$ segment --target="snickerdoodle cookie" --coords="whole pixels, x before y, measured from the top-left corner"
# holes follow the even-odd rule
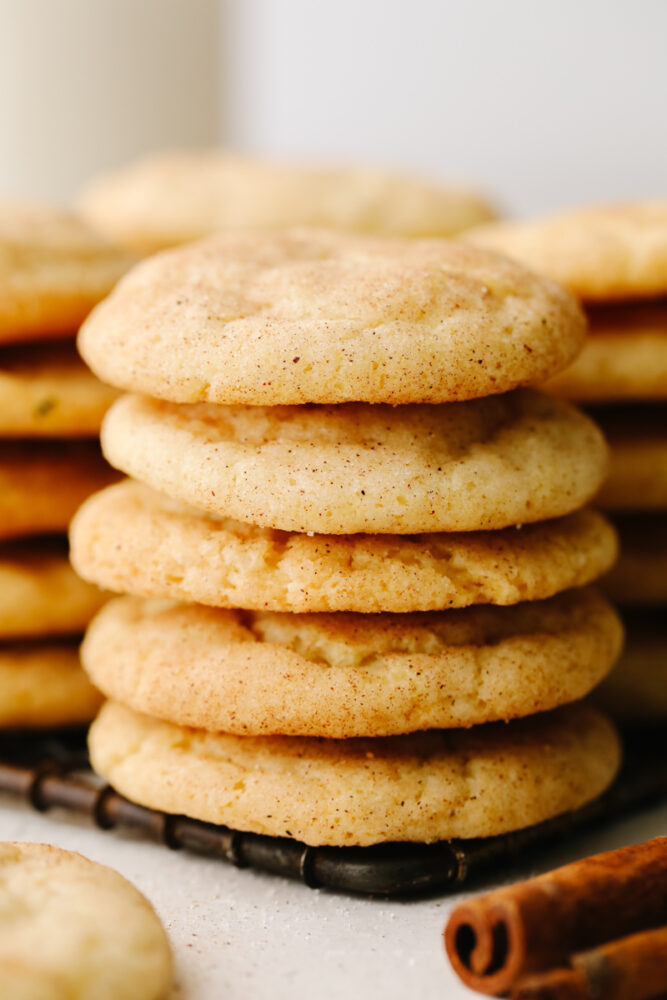
[[[8,346],[0,349],[0,437],[84,437],[98,435],[103,416],[118,394],[115,390],[101,383],[86,367],[78,356],[73,340]]]
[[[119,478],[102,458],[97,441],[11,441],[0,441],[0,540],[39,533],[66,531],[72,515],[89,495]]]
[[[315,614],[301,615],[212,609],[197,605],[174,605],[125,596],[108,603],[90,625],[82,649],[82,662],[93,682],[110,698],[157,718],[202,729],[249,735],[274,734],[334,737],[382,736],[433,728],[457,728],[537,713],[581,698],[608,673],[620,652],[623,631],[612,607],[593,590],[574,590],[549,599],[505,607],[482,606],[460,610],[407,615]]]
[[[505,253],[529,267],[562,283],[586,302],[597,302],[664,296],[667,291],[667,199],[580,208],[542,218],[483,226],[465,235],[471,242]]]
[[[117,872],[78,855],[46,844],[7,842],[0,844],[0,910],[2,914],[2,934],[0,938],[0,995],[7,1000],[165,1000],[171,981],[171,956],[168,940],[156,913],[139,891]]]
[[[593,308],[588,311],[592,331],[580,354],[567,369],[547,382],[545,387],[561,396],[575,401],[591,403],[608,403],[638,400],[667,400],[667,302],[663,299],[658,302],[623,304]]]
[[[0,202],[0,342],[7,343],[73,334],[92,307],[103,298],[133,261],[132,257],[114,247],[74,214],[46,206]]]
[[[414,536],[387,535],[313,535],[283,532],[210,516],[177,503],[129,479],[89,498],[74,518],[70,530],[72,560],[78,574],[111,590],[149,597],[177,599],[221,607],[298,612],[311,611],[403,612],[444,609],[482,603],[503,605],[548,597],[562,590],[592,582],[613,564],[617,547],[613,528],[600,514],[587,508],[558,519],[495,532],[437,533]]]
[[[226,229],[278,229],[294,225],[322,226],[342,230],[402,236],[447,236],[493,218],[494,213],[483,197],[468,189],[365,168],[301,166],[261,161],[248,156],[217,150],[158,153],[91,181],[78,200],[82,214],[115,241],[147,253]]]
[[[130,395],[113,404],[102,426],[103,449],[112,466],[170,496],[219,516],[289,531],[341,534],[362,532],[400,534],[496,529],[561,516],[583,506],[599,488],[606,470],[607,450],[600,432],[590,420],[564,402],[532,390],[519,391],[460,403],[393,407],[367,404],[278,407],[224,407],[211,404],[177,405]]]
[[[83,581],[69,566],[65,538],[44,538],[32,538],[0,543],[0,639],[81,633],[107,596],[96,587]]]
[[[489,836],[532,825],[564,811],[574,809],[600,794],[612,780],[619,765],[619,743],[611,724],[593,709],[581,703],[535,717],[460,731],[438,730],[389,738],[336,740],[301,737],[247,737],[203,732],[158,721],[114,703],[106,704],[91,729],[89,743],[93,765],[118,791],[142,805],[240,829],[277,836],[289,836],[313,845],[366,845],[383,841],[434,841],[447,838]]]
[[[559,286],[502,257],[479,248],[442,240],[414,241],[340,235],[329,231],[294,230],[275,234],[229,233],[161,254],[137,266],[85,323],[78,338],[82,355],[97,375],[110,384],[174,402],[265,405],[359,401],[375,403],[436,403],[482,397],[545,380],[571,362],[582,345],[586,329],[583,315],[573,297]]]
[[[0,727],[48,727],[87,723],[93,718],[101,702],[101,695],[93,686],[81,666],[76,641],[51,639],[40,641],[27,641],[19,643],[4,643],[0,645]]]

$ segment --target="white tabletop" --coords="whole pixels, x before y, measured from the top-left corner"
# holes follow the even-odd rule
[[[173,1000],[338,1000],[344,998],[395,1000],[461,1000],[475,996],[456,980],[444,956],[440,935],[449,912],[462,894],[409,902],[385,901],[339,895],[247,869],[239,870],[218,860],[210,860],[93,828],[88,821],[73,819],[63,813],[38,814],[11,797],[0,797],[0,839],[47,842],[80,852],[123,873],[151,900],[168,930],[175,954],[178,985]],[[514,881],[592,853],[643,840],[667,832],[667,802],[587,835],[577,835],[532,855],[530,866],[518,866],[474,888],[478,891],[509,881]]]

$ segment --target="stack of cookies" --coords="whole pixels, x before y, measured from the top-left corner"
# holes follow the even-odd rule
[[[77,578],[68,562],[66,530],[71,516],[86,496],[117,478],[103,460],[96,440],[103,414],[117,394],[97,381],[78,358],[73,336],[92,306],[106,295],[131,262],[75,218],[55,210],[0,203],[0,504],[0,726],[48,726],[88,721],[99,707],[99,697],[80,668],[77,645],[84,627],[103,602],[101,591]]]
[[[107,603],[88,630],[81,657],[94,683],[110,698],[90,731],[92,764],[119,792],[144,805],[235,828],[330,845],[487,836],[530,825],[595,798],[612,780],[620,759],[616,735],[605,717],[579,701],[609,672],[621,646],[621,628],[612,607],[587,584],[611,566],[616,536],[603,517],[583,506],[597,492],[606,470],[606,447],[595,425],[568,404],[523,385],[544,380],[570,363],[585,335],[584,317],[569,293],[493,253],[444,241],[408,241],[299,230],[278,234],[221,235],[155,256],[136,267],[82,327],[79,349],[98,376],[131,392],[113,405],[101,434],[106,457],[132,478],[88,500],[72,524],[73,563],[83,577],[126,595]]]
[[[144,254],[198,239],[219,231],[245,229],[282,229],[300,225],[371,234],[412,237],[449,236],[494,218],[494,211],[478,192],[375,169],[352,167],[320,167],[264,161],[233,152],[214,149],[153,154],[122,169],[93,179],[79,198],[79,209],[87,220],[114,242]]]
[[[574,364],[547,384],[548,389],[562,397],[588,404],[609,439],[612,457],[610,474],[597,502],[612,513],[622,541],[619,563],[603,583],[608,593],[623,606],[627,628],[627,645],[619,665],[600,692],[606,706],[624,721],[667,718],[667,200],[588,209],[519,224],[500,224],[475,231],[474,241],[499,249],[568,286],[585,304],[593,333]]]

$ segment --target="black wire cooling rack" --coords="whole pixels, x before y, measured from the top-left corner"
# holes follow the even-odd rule
[[[665,728],[626,732],[625,764],[615,784],[600,798],[580,809],[514,833],[489,838],[444,841],[432,844],[394,843],[362,848],[311,847],[295,840],[247,833],[145,808],[122,797],[91,772],[86,751],[85,730],[0,732],[0,792],[23,798],[40,812],[54,808],[89,817],[101,830],[125,829],[173,849],[181,848],[225,861],[239,867],[248,866],[303,881],[308,887],[389,897],[452,891],[487,869],[497,870],[524,855],[529,849],[628,814],[651,802],[667,798],[667,733]]]

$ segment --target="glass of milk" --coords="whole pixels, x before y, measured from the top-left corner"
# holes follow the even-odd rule
[[[152,149],[216,145],[220,137],[220,13],[218,0],[0,0],[0,196],[65,202],[71,199],[85,180],[98,171],[119,166]]]

